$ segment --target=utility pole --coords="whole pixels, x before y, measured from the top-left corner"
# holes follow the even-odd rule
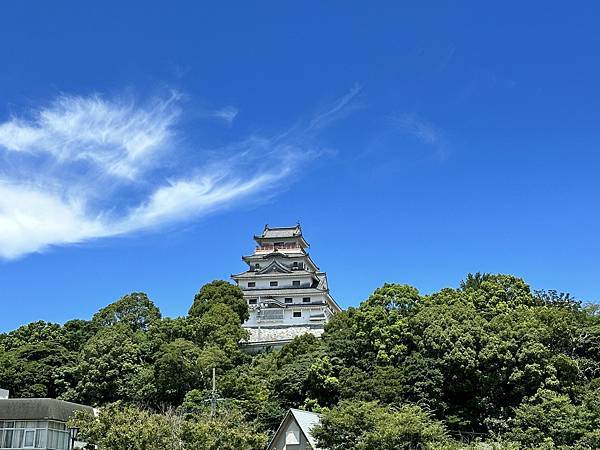
[[[216,415],[218,404],[218,402],[225,399],[218,397],[218,393],[216,387],[216,368],[212,368],[212,389],[210,397],[206,402],[210,402],[210,410],[211,418],[214,418]]]
[[[211,417],[214,417],[216,414],[217,403],[216,384],[216,370],[213,366],[212,373],[212,384],[211,405]]]

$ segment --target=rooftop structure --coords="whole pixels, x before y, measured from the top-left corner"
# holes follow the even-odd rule
[[[241,258],[249,266],[247,271],[231,276],[243,291],[250,310],[250,317],[243,326],[251,333],[248,345],[251,352],[254,347],[258,350],[268,347],[278,347],[304,333],[311,333],[317,336],[321,336],[325,324],[333,315],[341,310],[330,294],[326,274],[319,269],[307,251],[309,245],[303,236],[301,226],[298,224],[292,227],[270,227],[266,225],[262,234],[253,236],[257,246],[252,254]]]
[[[295,409],[290,409],[284,418],[265,450],[293,450],[297,449],[318,450],[317,444],[312,434],[313,428],[320,423],[320,415],[311,412]]]

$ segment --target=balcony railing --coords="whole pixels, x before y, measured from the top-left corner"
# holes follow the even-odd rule
[[[260,246],[256,246],[256,250],[259,251],[271,251],[275,249],[296,249],[301,248],[298,244],[292,243],[289,243],[285,244],[267,244]]]

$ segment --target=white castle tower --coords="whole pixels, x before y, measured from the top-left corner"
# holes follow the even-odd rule
[[[266,225],[262,234],[254,237],[257,245],[253,254],[242,258],[249,266],[248,271],[231,276],[243,291],[250,310],[250,317],[243,326],[250,331],[249,351],[281,346],[300,334],[311,333],[319,337],[322,333],[325,324],[333,315],[341,310],[329,293],[326,274],[319,269],[305,250],[310,246],[303,237],[301,228],[299,224],[293,227],[283,227],[273,228]]]

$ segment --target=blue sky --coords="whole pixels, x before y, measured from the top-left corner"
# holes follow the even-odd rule
[[[356,2],[44,2],[12,1],[0,7],[0,332],[34,320],[62,321],[90,317],[96,310],[130,291],[146,291],[167,316],[184,315],[201,284],[243,270],[242,256],[253,249],[251,237],[265,225],[302,224],[315,261],[328,273],[333,296],[344,306],[356,305],[383,282],[409,283],[425,293],[457,284],[469,271],[498,272],[521,275],[535,288],[564,290],[587,302],[600,298],[599,176],[600,36],[596,21],[600,7],[586,1],[574,8],[558,2],[504,2],[494,5],[477,2],[377,2],[377,6]]]

